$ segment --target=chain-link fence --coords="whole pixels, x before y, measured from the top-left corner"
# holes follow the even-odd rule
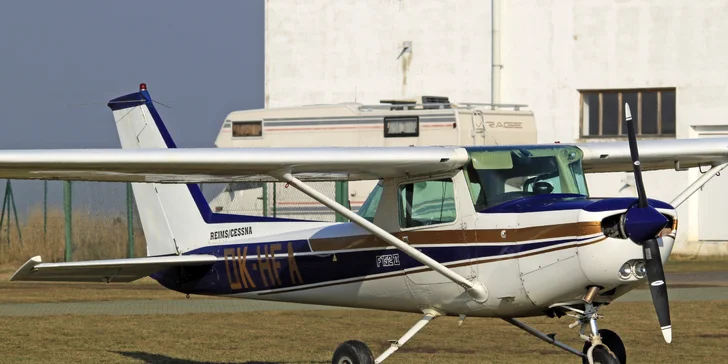
[[[118,183],[46,181],[0,181],[0,192],[5,196],[0,221],[0,263],[21,263],[38,254],[47,262],[110,259],[146,256],[145,239],[130,186],[126,183]],[[213,212],[323,221],[345,221],[345,219],[296,189],[284,183],[237,183],[233,184],[205,184],[200,186]],[[317,182],[309,184],[320,192],[348,207],[348,184],[343,182]]]
[[[212,187],[206,184],[203,189],[213,211],[223,213],[263,216],[296,219],[324,221],[343,221],[342,217],[337,215],[325,206],[286,183],[252,183],[244,182]],[[327,196],[348,207],[348,200],[346,184],[339,182],[313,182],[308,185]],[[209,194],[213,191],[217,193]]]

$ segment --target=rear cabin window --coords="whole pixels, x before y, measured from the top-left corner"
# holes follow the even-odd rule
[[[262,136],[262,121],[236,121],[232,123],[232,137],[258,137]]]
[[[398,190],[399,208],[399,220],[401,228],[408,228],[454,222],[457,215],[454,194],[453,183],[451,179],[435,180],[418,182],[400,185]]]

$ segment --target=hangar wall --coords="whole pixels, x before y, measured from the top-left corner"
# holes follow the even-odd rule
[[[456,2],[395,0],[351,1],[312,0],[308,1],[268,0],[266,4],[265,41],[265,106],[270,107],[354,101],[365,103],[378,103],[380,99],[409,97],[424,92],[434,95],[446,95],[461,101],[489,101],[490,74],[490,8],[481,6],[481,2],[474,0],[460,0]],[[405,42],[412,42],[411,52],[402,53]]]
[[[384,0],[363,2],[315,0],[305,1],[267,0],[265,40],[265,107],[353,101],[375,104],[380,99],[410,97],[421,94],[445,95],[456,101],[491,102],[491,87],[497,103],[527,103],[536,116],[539,143],[614,140],[614,138],[585,138],[581,136],[580,90],[675,88],[675,137],[686,138],[728,134],[728,37],[728,0],[692,2],[680,0],[659,1],[575,0],[532,1],[528,0],[459,1],[447,3],[434,0]],[[728,226],[721,218],[723,206],[728,205],[728,195],[721,192],[728,184],[727,177],[718,177],[679,208],[680,231],[676,253],[726,253]],[[649,196],[669,201],[699,175],[698,171],[682,172],[660,171],[647,173],[645,177]],[[634,195],[629,175],[616,173],[588,176],[592,196]],[[402,53],[404,42],[411,42],[411,51]],[[491,86],[492,69],[496,76]]]

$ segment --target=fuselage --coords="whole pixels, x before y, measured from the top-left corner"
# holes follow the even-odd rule
[[[590,199],[579,195],[552,194],[513,200],[472,214],[461,214],[452,223],[403,231],[391,231],[394,235],[470,280],[482,282],[488,293],[488,299],[482,303],[474,302],[464,289],[353,223],[319,224],[315,227],[279,233],[267,223],[252,223],[210,232],[209,244],[186,252],[190,254],[214,254],[220,259],[210,267],[173,269],[155,274],[154,278],[166,287],[186,293],[376,309],[419,313],[423,306],[435,307],[451,315],[510,317],[541,315],[551,306],[579,301],[588,286],[601,286],[599,301],[611,301],[632,289],[641,281],[634,276],[620,277],[620,266],[643,259],[641,247],[628,239],[609,237],[604,225],[627,210],[636,201],[632,198]],[[666,261],[673,246],[677,225],[675,210],[667,204],[651,199],[650,204],[669,218],[670,223],[659,238],[662,260]]]

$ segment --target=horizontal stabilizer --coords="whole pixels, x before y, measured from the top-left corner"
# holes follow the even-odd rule
[[[139,279],[168,268],[183,266],[193,266],[210,265],[218,259],[212,255],[186,255],[184,256],[168,256],[88,261],[57,263],[42,263],[41,256],[36,256],[27,261],[22,267],[17,270],[10,280],[15,281],[47,281],[70,282],[129,282]]]

